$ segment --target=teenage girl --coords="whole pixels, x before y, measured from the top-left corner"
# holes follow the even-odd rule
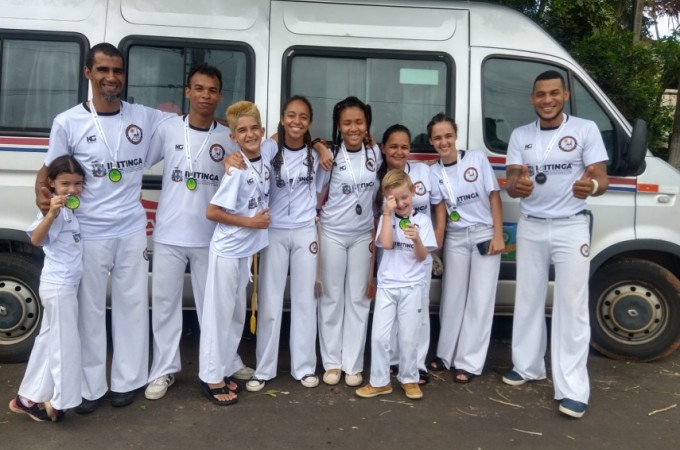
[[[369,279],[373,279],[371,265],[373,218],[373,203],[378,186],[377,171],[383,160],[380,151],[368,143],[371,120],[371,108],[355,97],[348,97],[335,105],[333,112],[333,146],[335,153],[335,162],[329,176],[328,198],[322,209],[320,222],[321,262],[321,276],[322,294],[319,305],[319,333],[320,349],[325,372],[323,379],[326,384],[333,385],[340,381],[341,371],[345,371],[345,383],[350,386],[359,386],[363,380],[361,373],[363,369],[364,351],[370,303],[367,293]]]
[[[384,132],[382,140],[382,151],[384,155],[384,161],[378,171],[378,176],[381,183],[388,170],[397,169],[402,170],[408,174],[414,186],[413,210],[428,217],[431,217],[430,198],[430,179],[429,168],[425,163],[409,161],[411,145],[411,134],[408,128],[400,124],[394,124]],[[430,338],[429,295],[431,281],[432,263],[432,256],[428,253],[424,263],[426,276],[423,285],[421,313],[422,323],[418,330],[417,349],[417,366],[419,371],[420,385],[429,382],[429,376],[426,366],[426,359],[429,348]],[[390,361],[391,366],[397,368],[399,354],[397,334],[399,328],[395,326],[392,330]],[[384,195],[380,191],[376,198],[377,209],[382,211],[384,203]],[[379,259],[383,249],[378,249]]]
[[[79,224],[74,212],[80,202],[78,197],[82,192],[85,174],[79,163],[70,154],[55,159],[48,168],[47,181],[52,194],[49,211],[46,215],[39,213],[37,218],[27,231],[33,245],[42,245],[45,256],[43,269],[41,274],[39,292],[44,311],[40,332],[36,338],[18,395],[9,404],[10,411],[26,414],[35,421],[60,421],[67,409],[78,406],[81,402],[81,347],[78,329],[78,312],[77,293],[83,269],[82,262],[82,247]]]
[[[500,265],[500,255],[504,248],[502,224],[502,211],[499,187],[491,165],[483,152],[476,150],[456,150],[457,128],[453,119],[441,113],[433,117],[427,127],[430,142],[440,156],[440,162],[431,167],[432,203],[436,205],[436,221],[435,232],[438,243],[442,241],[445,231],[444,256],[445,261],[440,312],[441,328],[435,360],[430,365],[431,370],[443,370],[454,367],[454,382],[466,383],[482,372],[489,344],[497,282]]]
[[[291,301],[291,320],[290,343],[292,376],[304,386],[310,388],[318,386],[319,380],[315,373],[316,363],[317,301],[314,296],[318,250],[317,233],[315,224],[317,200],[317,192],[321,190],[324,175],[319,174],[319,158],[313,149],[309,129],[313,120],[312,106],[304,96],[292,96],[283,105],[276,135],[277,151],[272,161],[272,174],[269,204],[271,221],[268,232],[269,245],[261,251],[261,279],[259,294],[257,338],[257,368],[254,376],[246,385],[247,391],[260,391],[267,381],[276,377],[284,291],[287,273],[290,267]]]

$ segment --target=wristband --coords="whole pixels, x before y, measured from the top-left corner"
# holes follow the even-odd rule
[[[593,188],[590,194],[591,195],[595,195],[599,189],[599,184],[597,180],[595,179],[591,179],[591,180],[593,184]]]
[[[319,138],[315,138],[317,139],[312,140],[310,144],[312,147],[316,145],[317,143],[321,142],[321,139]]]

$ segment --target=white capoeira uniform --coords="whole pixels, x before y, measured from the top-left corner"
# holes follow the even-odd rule
[[[321,274],[323,294],[319,304],[319,337],[322,360],[325,370],[338,369],[352,375],[362,372],[363,368],[365,341],[371,300],[366,297],[369,275],[372,242],[371,233],[374,226],[373,203],[378,186],[376,172],[383,160],[379,149],[364,146],[358,151],[347,151],[343,142],[336,156],[329,183],[328,198],[322,209],[321,218]]]
[[[246,309],[246,289],[250,276],[250,268],[253,255],[268,245],[268,236],[267,229],[258,229],[217,223],[210,244],[208,270],[202,314],[200,320],[201,331],[199,353],[199,378],[206,383],[215,384],[220,383],[233,364],[244,328]],[[243,170],[232,167],[230,175],[225,174],[215,195],[210,202],[237,216],[252,217],[268,206],[271,173],[270,162],[272,155],[263,144],[261,156],[250,162],[244,157],[249,169]]]
[[[430,291],[432,267],[432,256],[428,253],[426,260],[424,262],[427,275],[424,279],[422,286],[423,291],[421,296],[422,304],[421,310],[425,312],[420,316],[422,320],[417,344],[418,362],[418,369],[426,371],[426,360],[429,349],[430,341],[430,318],[429,313]],[[409,176],[414,185],[415,193],[413,200],[413,206],[414,210],[426,216],[431,218],[430,183],[429,166],[420,162],[408,162],[404,170]],[[399,326],[394,326],[391,341],[391,350],[390,365],[398,365],[399,354],[398,339],[398,332]],[[380,260],[382,249],[378,247],[378,260]]]
[[[389,365],[390,361],[391,339],[394,327],[398,326],[398,358],[399,370],[398,379],[400,383],[417,383],[419,379],[418,368],[418,348],[422,327],[422,315],[428,315],[427,311],[422,311],[422,297],[423,285],[430,275],[427,271],[425,261],[418,261],[415,256],[413,242],[405,236],[399,224],[401,217],[394,215],[387,218],[381,214],[375,241],[377,247],[382,248],[379,237],[382,226],[391,226],[393,230],[393,248],[383,250],[383,254],[378,270],[378,284],[373,316],[371,346],[371,368],[370,385],[382,388],[390,383]],[[430,217],[425,214],[414,211],[409,219],[417,228],[423,246],[429,251],[435,250],[437,246]]]
[[[476,244],[491,240],[494,232],[489,195],[500,188],[490,163],[483,152],[476,150],[458,151],[457,161],[449,165],[439,163],[431,166],[432,204],[445,202],[447,213],[446,236],[444,246],[444,270],[440,308],[440,334],[436,354],[447,368],[453,367],[477,375],[482,373],[489,345],[501,255],[481,255]],[[460,219],[454,222],[450,216],[455,211]]]
[[[106,292],[110,272],[112,284],[112,298],[111,307],[113,350],[111,370],[111,390],[115,392],[129,392],[146,384],[148,376],[148,264],[146,230],[147,218],[140,200],[143,170],[147,166],[147,157],[152,136],[160,123],[175,116],[139,105],[122,102],[119,112],[94,114],[84,102],[58,115],[53,122],[45,164],[49,165],[57,157],[71,153],[86,170],[85,184],[78,213],[83,243],[83,276],[78,290],[79,328],[81,337],[83,376],[82,397],[88,400],[100,399],[108,390],[106,378],[107,346],[106,331]]]
[[[53,407],[59,410],[64,410],[78,406],[81,402],[81,383],[82,371],[80,347],[80,337],[77,326],[78,320],[77,292],[83,270],[82,261],[82,245],[78,220],[72,211],[63,208],[52,224],[45,240],[42,244],[45,255],[44,264],[41,274],[39,292],[44,314],[39,334],[36,338],[19,391],[19,395],[35,403],[50,401]],[[28,228],[29,237],[43,219],[42,213],[38,213],[38,217]]]
[[[572,188],[575,181],[580,179],[588,165],[606,161],[608,157],[599,130],[594,122],[566,115],[561,127],[550,129],[540,129],[538,121],[515,129],[510,138],[507,159],[507,165],[528,165],[534,184],[533,194],[520,200],[521,213],[517,233],[517,279],[512,344],[512,358],[515,371],[525,379],[534,380],[546,378],[545,360],[546,342],[545,301],[547,294],[549,264],[554,264],[555,275],[552,317],[551,362],[556,400],[567,398],[588,404],[590,390],[587,369],[587,360],[590,336],[588,301],[588,283],[590,264],[590,239],[588,218],[585,214],[586,202],[573,196]],[[544,184],[537,183],[534,176],[541,171],[546,177]]]
[[[256,349],[257,365],[254,377],[260,380],[269,380],[276,377],[284,294],[288,270],[290,269],[291,325],[290,335],[291,373],[296,380],[315,374],[316,362],[317,311],[317,299],[313,296],[317,269],[318,238],[315,224],[317,195],[322,190],[324,177],[319,171],[318,154],[306,146],[296,149],[282,148],[282,163],[279,174],[272,168],[270,199],[269,203],[271,222],[269,228],[269,245],[261,251],[259,293]],[[273,154],[277,154],[278,148],[274,141],[268,140],[263,145],[273,146]]]
[[[185,270],[188,263],[191,269],[191,280],[197,316],[201,316],[208,265],[209,244],[216,224],[206,218],[206,208],[217,191],[224,172],[224,159],[239,148],[229,137],[230,130],[215,121],[209,129],[202,129],[191,126],[187,116],[178,116],[161,124],[154,137],[151,148],[150,165],[164,159],[162,189],[157,210],[153,238],[152,312],[153,360],[149,375],[150,382],[164,375],[178,373],[181,369],[181,363],[179,347],[182,331],[182,296]],[[242,367],[242,362],[237,356],[234,365],[226,375],[230,375]]]

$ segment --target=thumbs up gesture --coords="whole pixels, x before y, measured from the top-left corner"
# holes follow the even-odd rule
[[[584,199],[593,194],[599,189],[599,184],[595,177],[595,165],[589,165],[580,179],[573,183],[573,195],[577,198]]]
[[[271,219],[269,215],[269,208],[265,208],[262,210],[257,212],[255,216],[251,218],[250,222],[251,222],[250,228],[267,229],[270,223]]]
[[[515,183],[514,189],[515,197],[524,198],[530,196],[533,191],[534,185],[530,178],[527,165],[521,165],[521,171]]]

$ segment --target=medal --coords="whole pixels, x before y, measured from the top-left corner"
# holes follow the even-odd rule
[[[118,182],[122,179],[122,174],[120,170],[118,169],[111,169],[108,174],[108,178],[113,182],[117,183]]]
[[[543,185],[547,180],[547,176],[544,172],[540,172],[536,174],[535,179],[536,183]]]
[[[362,208],[360,204],[357,204],[355,208],[355,211],[357,215],[361,215],[362,213]]]
[[[73,210],[79,207],[80,203],[80,201],[78,197],[72,195],[68,195],[65,205],[67,208]]]
[[[455,210],[450,213],[449,217],[451,221],[455,222],[459,221],[461,217],[459,213]]]
[[[186,179],[186,183],[185,183],[188,190],[192,191],[196,189],[197,187],[197,182],[195,178],[191,177]]]
[[[409,219],[410,218],[401,218],[399,222],[399,228],[403,230],[404,230],[409,227],[409,226],[411,223]]]

